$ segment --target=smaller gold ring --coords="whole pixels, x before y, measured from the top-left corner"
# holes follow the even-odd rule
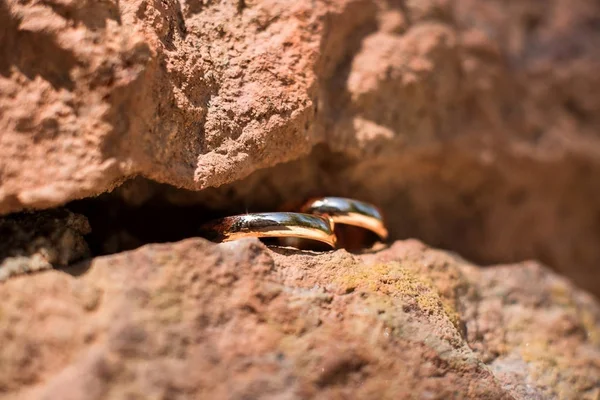
[[[201,230],[204,236],[210,240],[220,242],[228,242],[248,237],[267,238],[273,238],[290,237],[313,240],[325,243],[335,249],[336,237],[333,231],[333,222],[328,218],[322,216],[288,212],[273,212],[271,213],[256,213],[230,216],[210,222],[202,226]]]
[[[385,241],[388,237],[388,231],[384,224],[382,215],[378,208],[368,203],[352,199],[337,197],[325,197],[309,200],[301,209],[302,212],[323,216],[327,216],[331,218],[335,224],[345,224],[355,226],[369,230],[375,233],[381,240]]]

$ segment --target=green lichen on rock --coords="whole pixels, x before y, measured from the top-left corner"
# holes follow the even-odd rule
[[[586,333],[599,324],[598,303],[568,284],[564,288],[567,296],[555,301],[550,293],[558,278],[546,269],[520,265],[482,269],[450,258],[413,241],[401,242],[375,253],[358,255],[340,251],[318,253],[281,249],[270,250],[255,239],[216,245],[197,238],[177,243],[146,246],[135,251],[94,259],[86,272],[73,276],[61,271],[50,271],[0,283],[2,306],[0,329],[0,398],[24,393],[24,398],[85,398],[92,388],[111,394],[125,393],[142,398],[165,397],[175,389],[186,398],[365,398],[402,399],[409,393],[417,397],[497,399],[562,398],[593,399],[598,390],[600,348]],[[458,315],[468,329],[458,330],[451,315]]]
[[[405,300],[405,307],[409,308],[415,306],[424,314],[443,316],[449,319],[455,327],[459,328],[460,317],[453,304],[446,300],[441,298],[432,281],[422,275],[418,275],[415,271],[398,262],[389,262],[391,263],[373,265],[359,264],[338,279],[337,283],[341,285],[346,292],[357,290],[375,293],[388,297],[398,297]]]
[[[468,326],[470,346],[476,350],[500,379],[521,381],[514,389],[522,398],[583,399],[596,400],[600,392],[600,348],[597,338],[600,321],[600,310],[595,299],[583,292],[537,263],[530,262],[511,266],[501,266],[485,269],[464,269],[469,281],[478,294],[476,303],[464,298],[463,303],[464,309],[469,310]]]

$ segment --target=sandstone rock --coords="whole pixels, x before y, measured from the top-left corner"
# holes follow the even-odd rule
[[[358,256],[341,251],[322,253],[303,252],[282,248],[267,249],[255,239],[216,245],[197,238],[178,243],[146,246],[134,251],[95,259],[90,263],[63,271],[56,270],[15,278],[0,284],[0,398],[118,399],[123,398],[357,398],[596,399],[600,391],[600,309],[596,301],[538,264],[522,264],[481,269],[447,253],[432,250],[415,241],[397,242],[387,250]]]
[[[593,0],[509,1],[453,0],[336,0],[332,1],[228,0],[8,1],[0,5],[0,214],[53,207],[118,188],[114,193],[68,205],[69,209],[8,215],[0,219],[0,280],[19,273],[68,265],[87,256],[91,220],[94,252],[111,253],[153,241],[193,236],[196,224],[215,214],[291,207],[309,195],[347,195],[381,204],[393,238],[418,237],[484,264],[537,258],[571,277],[575,283],[599,294],[600,187],[599,4]],[[373,254],[351,255],[343,251],[320,254],[266,248],[254,240],[218,246],[194,238],[177,244],[148,246],[132,252],[92,259],[66,272],[53,270],[0,282],[0,397],[49,398],[323,398],[516,398],[597,399],[600,394],[600,316],[597,302],[538,264],[529,263],[480,269],[458,258],[410,241]],[[115,228],[114,222],[132,214],[136,230]],[[115,210],[121,202],[129,207],[122,214]]]
[[[127,0],[97,2],[91,1],[3,2],[0,8],[2,54],[0,67],[2,183],[0,190],[0,212],[5,213],[27,207],[45,207],[59,205],[69,200],[102,193],[124,179],[139,174],[164,182],[195,189],[230,182],[259,168],[294,158],[308,151],[316,138],[307,130],[314,113],[310,97],[319,46],[327,13],[341,13],[349,6],[341,3],[333,8],[320,3],[315,9],[307,2],[290,7],[288,2],[266,1],[257,3],[233,1],[224,2]]]
[[[43,1],[0,3],[0,174],[0,213],[61,205],[71,200],[105,192],[129,177],[138,175],[194,191],[237,181],[261,168],[313,154],[287,167],[267,170],[212,196],[226,210],[252,205],[269,209],[311,193],[353,195],[383,205],[394,238],[418,237],[435,246],[453,249],[480,263],[513,262],[534,257],[558,269],[586,288],[600,294],[599,204],[600,180],[598,131],[600,108],[598,5],[594,0],[510,1],[457,0],[391,1],[350,0],[316,1],[251,0],[203,1],[199,0]]]

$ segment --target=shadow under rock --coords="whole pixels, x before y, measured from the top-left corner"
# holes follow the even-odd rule
[[[92,263],[92,259],[87,259],[67,267],[57,268],[57,270],[68,274],[74,277],[78,277],[84,275],[91,267]]]

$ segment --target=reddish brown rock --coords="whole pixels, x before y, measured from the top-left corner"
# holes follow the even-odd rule
[[[209,205],[231,211],[254,205],[269,210],[312,193],[350,195],[377,202],[386,210],[394,238],[419,237],[433,245],[450,248],[483,264],[537,258],[570,276],[580,285],[599,294],[600,228],[600,178],[598,132],[600,109],[598,5],[594,0],[510,1],[398,1],[342,0],[330,1],[234,0],[211,2],[197,0],[47,1],[10,1],[0,5],[0,213],[60,205],[74,199],[100,194],[136,174],[194,191],[237,181],[259,169],[307,155],[317,143],[325,144],[300,162],[261,172],[211,198]]]
[[[86,217],[101,219],[112,230],[98,246],[108,253],[150,242],[161,229],[182,229],[171,217],[184,205],[195,208],[197,220],[184,209],[185,229],[174,236],[191,236],[196,223],[214,213],[285,208],[314,194],[355,196],[382,206],[393,238],[418,237],[483,263],[538,258],[570,276],[576,283],[600,294],[600,231],[599,58],[598,4],[592,0],[510,1],[455,0],[398,1],[342,0],[326,1],[230,0],[10,1],[0,3],[0,215],[29,208],[47,208],[105,192],[136,175],[191,190],[187,192],[138,179],[81,208],[92,211],[84,216],[62,210],[9,216],[1,220],[0,280],[15,273],[66,265],[88,255]],[[597,302],[535,263],[482,269],[414,242],[400,242],[379,253],[357,256],[342,251],[317,255],[283,250],[271,251],[254,241],[215,246],[196,239],[172,245],[153,245],[134,252],[94,259],[70,272],[50,271],[0,282],[0,397],[51,398],[209,397],[250,398],[517,398],[597,399],[600,392],[599,310]],[[137,209],[160,204],[159,212],[142,211],[134,225],[145,219],[151,226],[150,238],[139,238],[128,229],[116,230],[112,224],[123,217],[112,208],[120,200]]]
[[[583,287],[600,294],[599,262],[600,216],[600,178],[598,132],[600,122],[598,5],[594,0],[510,1],[456,0],[397,1],[345,0],[328,1],[234,0],[211,2],[197,0],[49,1],[10,1],[0,3],[0,179],[0,214],[28,208],[45,208],[101,193],[136,175],[203,193],[205,188],[236,182],[254,172],[252,177],[211,197],[209,205],[231,211],[251,206],[269,210],[313,193],[351,195],[376,202],[386,210],[393,238],[418,237],[433,245],[455,250],[481,264],[538,259],[566,274]],[[309,154],[313,155],[286,167],[255,171]]]
[[[5,213],[27,207],[50,207],[73,199],[102,193],[128,177],[141,174],[163,182],[195,189],[231,182],[259,168],[294,158],[308,151],[317,137],[307,130],[313,115],[310,94],[326,13],[342,13],[346,5],[331,7],[321,4],[313,10],[309,2],[290,7],[287,2],[267,1],[258,3],[233,1],[210,4],[198,0],[185,2],[174,1],[127,0],[99,2],[61,1],[3,2],[0,8],[2,54],[0,68],[0,105],[2,112],[0,212]]]
[[[0,341],[0,398],[199,398],[362,398],[595,399],[600,391],[600,309],[595,301],[541,266],[526,264],[480,269],[444,252],[430,250],[416,241],[398,242],[382,252],[357,256],[341,251],[322,253],[300,252],[282,248],[269,250],[253,239],[216,246],[198,238],[179,243],[147,246],[132,252],[100,258],[65,272],[56,270],[15,278],[0,284]]]

